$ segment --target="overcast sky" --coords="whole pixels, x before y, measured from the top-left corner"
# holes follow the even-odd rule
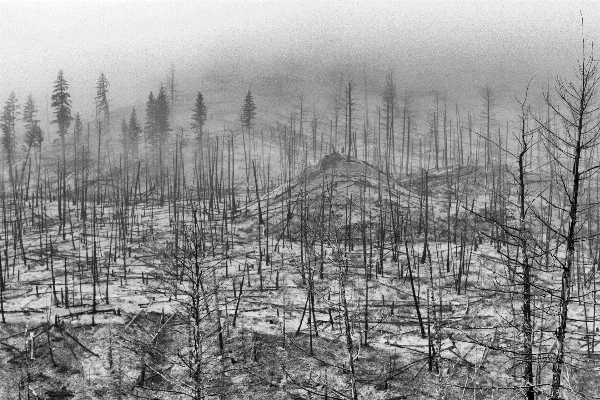
[[[180,73],[181,79],[232,66],[243,74],[245,68],[253,71],[274,70],[281,66],[295,65],[311,74],[319,74],[320,69],[338,65],[366,66],[373,70],[394,70],[401,88],[423,91],[435,89],[455,93],[472,91],[488,83],[508,92],[522,88],[534,75],[540,83],[555,75],[571,72],[580,54],[582,33],[590,40],[600,40],[600,3],[591,0],[558,1],[302,1],[88,2],[0,2],[0,101],[4,102],[10,91],[15,91],[22,102],[29,91],[43,104],[59,69],[63,69],[71,85],[74,108],[90,112],[93,106],[94,84],[101,70],[112,83],[112,100],[117,107],[141,100],[164,78],[172,62]],[[586,22],[582,30],[581,14]]]

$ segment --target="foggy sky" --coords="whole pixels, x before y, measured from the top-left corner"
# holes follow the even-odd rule
[[[435,90],[449,93],[462,103],[479,102],[476,91],[489,84],[508,100],[521,93],[532,77],[540,88],[557,75],[571,74],[581,53],[582,32],[589,41],[600,40],[600,4],[593,1],[495,1],[265,1],[129,2],[0,2],[0,100],[3,104],[11,90],[15,91],[22,105],[28,93],[32,93],[42,113],[59,69],[63,69],[70,84],[74,110],[88,116],[93,112],[94,85],[101,70],[112,84],[110,95],[113,109],[142,103],[150,90],[155,90],[168,73],[171,63],[175,66],[183,98],[191,97],[210,74],[237,75],[240,94],[253,85],[259,90],[260,77],[295,75],[302,82],[318,83],[329,79],[327,74],[339,70],[361,75],[365,71],[372,77],[372,92],[380,91],[382,75],[393,68],[399,90],[408,89],[420,94]],[[582,30],[581,14],[586,22]]]

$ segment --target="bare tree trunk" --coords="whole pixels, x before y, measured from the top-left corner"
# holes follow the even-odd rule
[[[553,138],[552,142],[564,152],[565,143],[568,147],[567,153],[573,164],[567,176],[561,177],[566,196],[569,202],[568,227],[564,240],[566,247],[566,255],[565,260],[562,264],[562,273],[559,310],[559,322],[555,333],[556,343],[556,352],[553,362],[552,375],[551,400],[560,400],[561,375],[565,356],[566,331],[568,316],[568,309],[571,299],[571,275],[575,260],[575,245],[581,239],[578,226],[580,209],[579,198],[581,184],[597,166],[582,170],[584,151],[592,149],[597,146],[600,133],[597,128],[597,109],[595,104],[596,88],[600,80],[597,75],[597,63],[590,55],[586,60],[584,43],[584,53],[577,75],[578,83],[557,81],[557,91],[562,102],[571,113],[564,114],[556,105],[549,104],[563,121],[567,135],[562,137],[548,129],[547,134]],[[565,182],[569,182],[568,189]]]

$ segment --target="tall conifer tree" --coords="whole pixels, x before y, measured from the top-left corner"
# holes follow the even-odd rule
[[[156,128],[161,145],[166,142],[168,135],[171,130],[170,121],[170,114],[171,110],[169,101],[165,87],[161,84],[159,91],[156,98],[155,117]]]
[[[9,175],[12,183],[14,184],[15,180],[14,172],[15,150],[15,137],[17,116],[19,108],[15,92],[11,92],[6,102],[0,117],[0,122],[2,133],[2,147],[6,156],[6,160],[8,161],[9,171]]]
[[[55,118],[52,122],[58,125],[58,132],[61,139],[61,143],[63,151],[63,159],[65,152],[65,136],[72,120],[71,111],[71,105],[70,94],[68,93],[69,85],[62,70],[60,70],[54,85],[53,93],[51,97],[51,105],[54,110]]]
[[[202,141],[203,135],[203,128],[205,124],[207,117],[207,108],[204,101],[203,96],[201,92],[199,92],[196,101],[192,116],[192,122],[191,127],[196,133],[196,138],[198,142],[200,146]]]
[[[254,119],[256,115],[256,107],[253,100],[253,97],[249,89],[245,97],[241,113],[241,117],[242,127],[250,130],[253,124]]]

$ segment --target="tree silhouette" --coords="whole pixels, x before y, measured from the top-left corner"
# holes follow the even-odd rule
[[[71,111],[71,104],[70,95],[68,92],[69,85],[65,78],[62,70],[60,70],[56,79],[51,100],[52,101],[51,105],[54,110],[55,118],[52,123],[57,124],[63,150],[63,157],[64,159],[65,143],[65,136],[72,120]]]
[[[155,103],[155,118],[156,128],[161,145],[166,142],[168,134],[171,130],[170,123],[170,114],[171,110],[169,101],[165,87],[161,84]]]
[[[241,113],[241,117],[242,127],[250,130],[252,126],[256,113],[256,107],[253,100],[253,97],[249,89],[245,97]]]
[[[23,165],[23,172],[31,154],[31,150],[34,149],[34,155],[36,155],[36,163],[37,161],[37,155],[36,148],[38,151],[41,147],[41,143],[43,140],[43,133],[38,123],[40,122],[36,118],[37,108],[34,100],[31,94],[29,94],[26,101],[23,111],[23,120],[25,128],[24,149],[26,152],[26,159]]]
[[[102,71],[96,83],[96,116],[97,120],[103,123],[105,132],[108,132],[110,123],[110,112],[108,100],[108,93],[110,84],[107,79],[104,73]]]
[[[200,146],[202,141],[203,135],[203,128],[207,118],[207,109],[201,92],[198,92],[198,94],[192,116],[192,122],[191,127],[196,133],[196,137],[198,142]]]
[[[11,92],[4,106],[2,114],[0,118],[1,122],[2,136],[2,146],[7,158],[9,169],[9,175],[11,180],[14,184],[14,172],[13,168],[15,152],[15,138],[16,124],[19,105],[18,107],[16,93]]]
[[[38,125],[39,121],[36,118],[36,114],[38,110],[36,106],[35,102],[31,94],[29,94],[25,103],[23,111],[23,120],[25,128],[25,148],[28,150],[35,146],[36,147],[41,144],[41,138],[37,137],[41,130]]]
[[[81,117],[79,113],[77,113],[74,120],[74,135],[76,143],[81,139],[81,136],[83,132],[83,123]]]
[[[353,137],[352,130],[352,122],[354,117],[352,115],[356,110],[356,100],[353,99],[353,92],[356,85],[352,80],[350,80],[345,90],[345,97],[346,117],[347,139],[347,160],[349,161],[351,156],[352,148]]]
[[[156,142],[157,138],[156,107],[156,100],[154,96],[152,90],[148,97],[146,104],[146,111],[145,134],[147,142],[152,145]]]
[[[138,154],[138,146],[141,133],[142,129],[137,118],[135,107],[134,107],[131,114],[129,119],[128,130],[128,136],[130,147],[134,156],[137,158]]]

